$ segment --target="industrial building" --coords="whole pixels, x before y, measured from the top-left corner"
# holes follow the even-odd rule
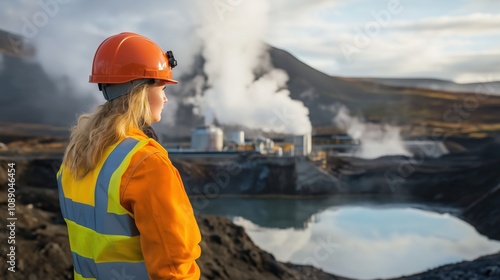
[[[199,126],[192,130],[189,146],[184,143],[164,143],[171,155],[196,155],[215,156],[245,154],[256,154],[279,157],[284,156],[307,156],[311,154],[312,148],[312,138],[311,134],[301,135],[296,136],[292,135],[286,136],[282,139],[273,139],[265,137],[255,137],[252,139],[245,139],[245,133],[241,130],[237,130],[224,132],[221,128],[211,125]]]

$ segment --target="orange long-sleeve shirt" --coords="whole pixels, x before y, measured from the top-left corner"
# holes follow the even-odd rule
[[[149,144],[142,148],[132,157],[130,165],[122,178],[120,189],[120,203],[124,208],[133,213],[136,225],[140,232],[140,242],[145,262],[150,278],[155,280],[164,279],[200,279],[200,270],[195,260],[200,257],[201,251],[199,244],[201,240],[201,236],[192,207],[185,191],[180,175],[169,159],[167,151],[155,141],[151,140]],[[140,129],[133,129],[128,132],[130,137],[140,140],[148,138]]]

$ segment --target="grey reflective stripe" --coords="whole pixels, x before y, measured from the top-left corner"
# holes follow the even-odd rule
[[[59,198],[63,217],[76,223],[102,234],[132,236],[138,236],[139,232],[132,217],[127,214],[121,215],[107,212],[109,183],[113,173],[132,149],[137,145],[139,141],[131,138],[127,138],[117,145],[106,160],[98,176],[95,192],[95,207],[88,205],[76,202],[64,196],[61,181],[61,176],[58,177]],[[120,203],[119,201],[114,203]]]
[[[134,262],[113,262],[95,263],[93,259],[83,257],[72,251],[72,255],[74,262],[74,266],[75,272],[86,278],[91,278],[111,280],[122,280],[133,279],[137,280],[142,279],[148,279],[147,275],[148,275],[144,262],[132,263]]]
[[[85,227],[95,230],[95,210],[92,206],[73,201],[70,199],[65,197],[63,192],[61,180],[61,174],[57,179],[59,191],[59,198],[60,206],[63,217]]]
[[[125,158],[140,141],[130,138],[126,138],[113,150],[104,163],[98,176],[95,191],[96,226],[95,231],[106,234],[113,234],[131,236],[139,235],[139,232],[132,217],[126,213],[122,215],[107,213],[108,201],[108,193],[110,180],[112,175],[116,170]],[[113,203],[120,203],[118,200]]]

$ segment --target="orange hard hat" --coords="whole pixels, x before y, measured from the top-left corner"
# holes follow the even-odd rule
[[[140,79],[151,79],[160,80],[166,83],[173,84],[177,84],[177,81],[172,79],[172,69],[178,64],[170,50],[166,53],[155,43],[148,38],[138,34],[126,32],[115,35],[111,36],[103,41],[96,51],[93,62],[92,73],[89,78],[89,83],[108,84],[121,84]]]

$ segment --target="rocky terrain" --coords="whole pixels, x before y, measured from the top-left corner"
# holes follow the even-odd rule
[[[490,280],[500,279],[500,254],[496,254],[479,258],[473,261],[447,265],[422,273],[410,276],[392,279],[393,280],[463,280],[475,279]]]

